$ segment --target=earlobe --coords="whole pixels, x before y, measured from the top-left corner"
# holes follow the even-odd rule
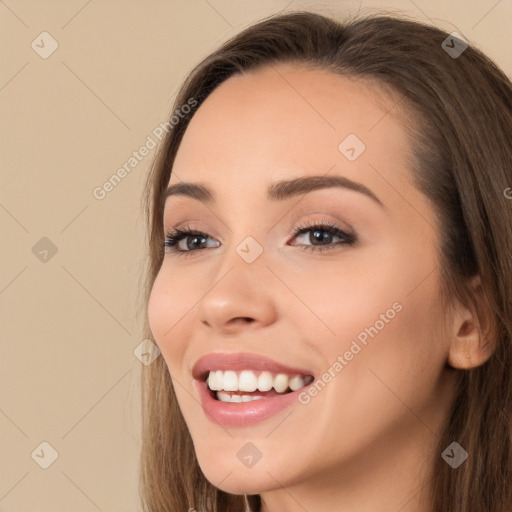
[[[496,335],[495,330],[496,320],[484,293],[479,275],[471,280],[470,286],[473,296],[472,307],[466,307],[458,302],[453,315],[452,332],[448,334],[452,336],[448,356],[448,364],[454,368],[467,370],[483,365],[491,356],[496,346]]]
[[[454,368],[467,370],[481,365],[486,362],[492,353],[491,344],[484,339],[477,324],[470,321],[464,323],[460,328],[458,333],[456,333],[451,343],[448,356],[448,364]]]

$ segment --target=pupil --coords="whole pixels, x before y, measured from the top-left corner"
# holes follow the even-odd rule
[[[313,235],[313,245],[317,245],[316,242],[325,242],[329,243],[331,241],[329,240],[332,235],[326,231],[322,230],[314,230],[316,231],[312,231]]]
[[[188,238],[188,241],[192,240],[192,243],[187,243],[187,248],[190,249],[192,248],[191,245],[196,245],[194,244],[198,241],[197,240],[203,239],[204,241],[204,237],[200,236],[193,236]]]

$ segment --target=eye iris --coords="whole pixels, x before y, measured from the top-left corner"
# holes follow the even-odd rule
[[[313,236],[311,239],[313,245],[321,245],[324,243],[331,243],[332,234],[325,230],[318,229],[311,232]],[[321,243],[316,243],[319,242]]]
[[[197,240],[201,240],[205,241],[206,240],[204,236],[200,235],[192,235],[188,237],[187,238],[186,242],[187,248],[188,249],[193,249],[198,247],[194,247],[197,241]],[[199,245],[203,246],[205,242],[199,242]],[[188,241],[193,240],[192,244]]]

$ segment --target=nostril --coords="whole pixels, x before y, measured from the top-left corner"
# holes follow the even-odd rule
[[[254,318],[248,317],[238,317],[231,320],[231,323],[252,323],[256,320]]]

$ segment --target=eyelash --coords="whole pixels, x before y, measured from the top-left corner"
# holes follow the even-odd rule
[[[290,235],[294,238],[309,231],[324,231],[343,240],[327,246],[301,245],[295,245],[303,250],[317,252],[330,251],[341,245],[347,245],[351,247],[357,243],[357,239],[354,235],[345,232],[332,223],[321,221],[316,221],[309,224],[299,224]],[[187,256],[187,253],[192,253],[202,249],[195,249],[183,250],[177,249],[177,245],[181,240],[191,236],[196,236],[206,238],[210,238],[207,233],[197,230],[190,229],[188,225],[182,229],[178,228],[170,230],[166,235],[164,243],[164,251],[175,254],[178,256]]]

